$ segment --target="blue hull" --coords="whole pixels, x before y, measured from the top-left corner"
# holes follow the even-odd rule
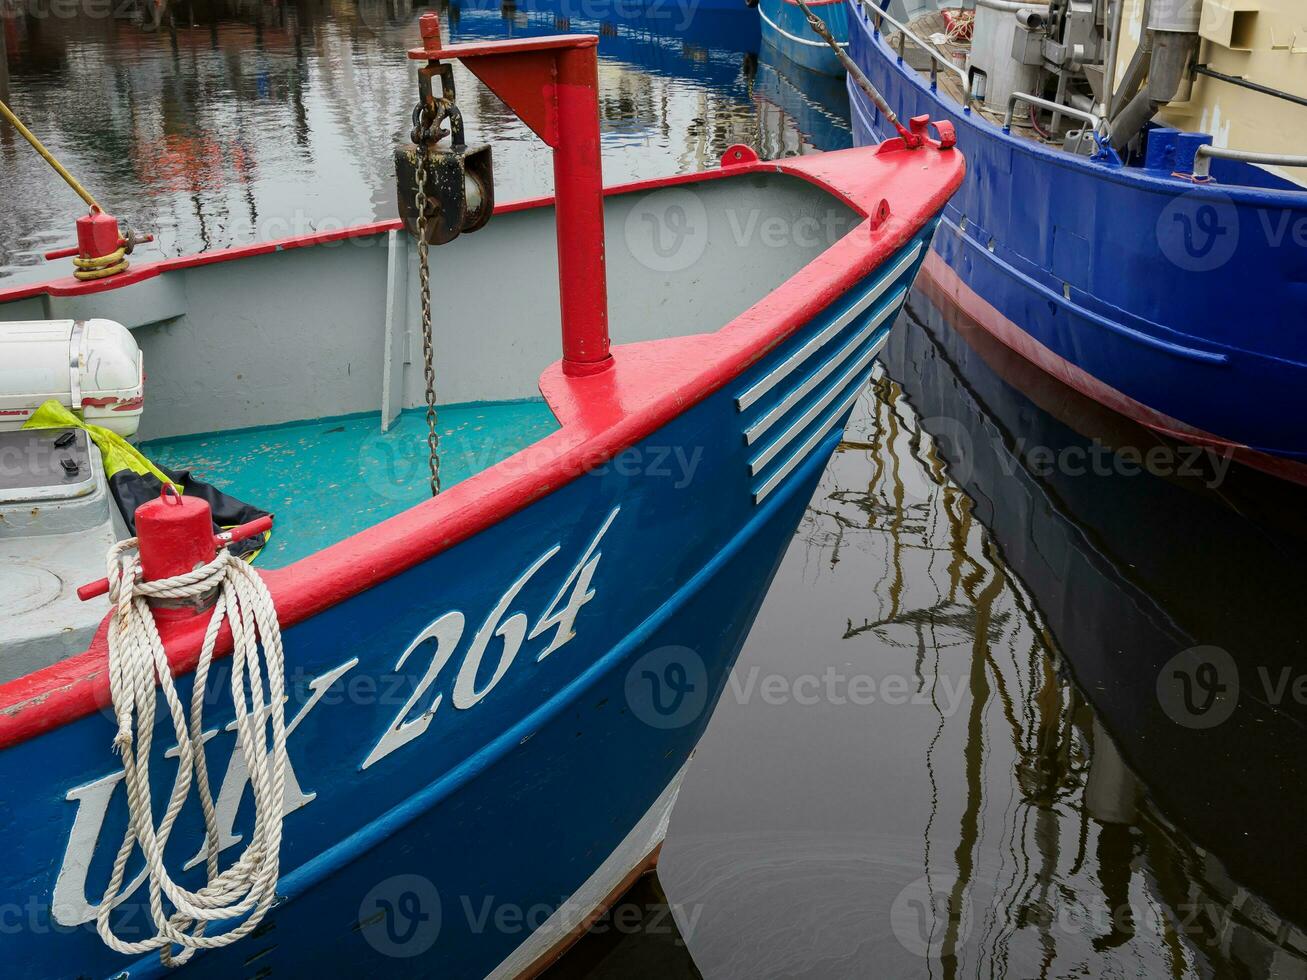
[[[548,36],[565,29],[573,33],[590,31],[601,35],[604,54],[661,75],[701,77],[706,67],[713,82],[728,83],[735,75],[725,73],[727,68],[738,71],[738,64],[722,60],[721,66],[685,49],[687,44],[727,52],[758,52],[759,28],[756,16],[745,0],[648,0],[632,3],[591,3],[586,0],[531,0],[508,7],[497,0],[458,0],[450,5],[453,39],[461,41],[482,38]],[[684,63],[691,58],[697,68],[692,73]]]
[[[902,118],[922,114],[951,121],[969,165],[966,180],[947,208],[928,271],[967,312],[1019,352],[1083,393],[1161,432],[1225,448],[1251,464],[1303,483],[1307,455],[1307,419],[1301,411],[1301,393],[1307,383],[1307,335],[1288,321],[1307,296],[1307,252],[1296,239],[1307,227],[1307,193],[1244,164],[1212,168],[1219,184],[1203,187],[1170,176],[1175,162],[1161,150],[1171,131],[1153,130],[1149,160],[1140,167],[1080,158],[1016,137],[931,90],[929,80],[902,63],[860,7],[851,14],[850,54]],[[855,143],[869,144],[894,134],[864,95],[850,85]]]
[[[758,8],[761,22],[763,40],[787,59],[812,71],[831,76],[843,76],[845,71],[841,62],[829,45],[816,34],[808,23],[802,9],[792,0],[759,0]],[[826,25],[837,42],[848,45],[848,20],[845,5],[839,1],[813,4],[811,8]]]
[[[312,975],[485,977],[570,899],[673,784],[704,728],[786,547],[926,251],[933,221],[908,246],[733,381],[622,454],[462,543],[286,630],[290,767],[278,903],[255,933],[234,946],[197,955],[187,968],[194,976]],[[0,751],[8,840],[0,882],[0,906],[21,920],[6,937],[6,953],[26,977],[160,975],[167,972],[151,954],[134,961],[105,949],[87,915],[102,894],[126,822],[121,775],[109,750],[115,727],[104,711]],[[249,829],[249,793],[232,761],[229,696],[218,696],[206,711],[209,767],[215,789],[231,780],[234,827]],[[192,797],[169,844],[168,864],[178,868],[201,849],[200,813]],[[128,939],[153,933],[141,888],[112,913],[119,934]],[[771,413],[786,448],[764,463],[741,433]],[[173,775],[153,766],[155,800],[166,799]],[[210,690],[225,691],[230,659],[215,663]],[[181,878],[188,888],[202,884],[202,865]],[[170,745],[168,722],[161,716],[155,739]],[[801,371],[780,370],[804,347]],[[188,702],[190,675],[177,685]]]

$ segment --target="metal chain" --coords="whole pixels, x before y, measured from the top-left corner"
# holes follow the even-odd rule
[[[427,158],[425,145],[418,145],[417,186],[415,197],[416,210],[424,365],[426,389],[430,482],[433,497],[441,493],[441,484],[436,405],[434,361],[429,276],[425,182],[427,178]]]

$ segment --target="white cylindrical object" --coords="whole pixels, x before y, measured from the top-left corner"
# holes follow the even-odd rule
[[[18,429],[46,401],[55,400],[65,407],[81,413],[83,420],[129,437],[136,432],[143,405],[144,372],[141,352],[129,330],[119,323],[105,319],[30,321],[0,323],[0,429]]]
[[[1029,92],[1035,88],[1038,78],[1039,67],[1024,65],[1012,56],[1013,45],[1019,23],[1014,13],[981,5],[976,7],[971,48],[971,66],[985,73],[986,79],[983,100],[988,107],[998,112],[1004,112],[1013,92]]]

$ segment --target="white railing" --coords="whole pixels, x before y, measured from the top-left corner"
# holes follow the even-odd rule
[[[1307,168],[1307,156],[1252,152],[1217,147],[1212,145],[1202,145],[1197,150],[1194,163],[1194,177],[1206,178],[1210,176],[1210,162],[1212,158],[1232,160],[1266,166],[1276,166],[1296,168]]]
[[[901,65],[904,59],[905,42],[909,40],[926,52],[931,58],[930,70],[931,90],[937,92],[938,80],[938,66],[942,65],[960,79],[964,102],[964,111],[969,113],[974,96],[970,91],[969,80],[965,71],[931,44],[914,34],[907,26],[896,19],[870,0],[861,0],[862,6],[875,20],[875,30],[878,37],[881,33],[882,22],[887,21],[899,31],[898,50],[898,60]]]
[[[1010,133],[1016,105],[1021,102],[1040,107],[1078,119],[1088,124],[1094,133],[1101,136],[1106,136],[1106,125],[1102,119],[1094,113],[1071,106],[1059,103],[1026,93],[1016,92],[1011,95],[1005,114],[1003,126],[1005,133]]]

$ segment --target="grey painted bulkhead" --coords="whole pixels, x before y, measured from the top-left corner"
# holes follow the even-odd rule
[[[70,298],[40,297],[0,307],[0,319],[109,316],[128,324],[142,349],[147,377],[140,438],[147,439],[381,410],[386,360],[389,238],[383,234],[177,270],[122,290]],[[860,218],[838,200],[803,180],[780,174],[755,174],[609,197],[605,205],[611,334],[614,344],[715,331],[791,276],[856,224]],[[446,403],[535,397],[540,372],[561,355],[556,244],[552,207],[496,215],[485,229],[430,251],[438,401]],[[391,408],[424,404],[415,249],[399,234],[407,268],[391,278],[402,315],[393,316]]]
[[[0,306],[0,331],[7,320],[109,317],[128,325],[142,350],[146,384],[139,438],[158,438],[360,413],[377,413],[424,404],[416,252],[402,231],[173,270],[118,290],[71,297],[39,296]],[[858,215],[814,186],[783,174],[747,175],[606,199],[606,227],[611,335],[615,344],[715,331],[790,277],[858,223]],[[555,232],[552,208],[534,208],[496,216],[484,230],[431,251],[437,392],[442,404],[538,396],[538,376],[561,353]],[[103,574],[104,552],[128,531],[111,503],[98,451],[86,446],[95,477],[85,494],[55,501],[10,494],[0,505],[0,683],[83,651],[107,609],[107,599],[80,603],[74,588]],[[49,441],[60,434],[50,429],[39,434],[7,433],[9,440]]]

